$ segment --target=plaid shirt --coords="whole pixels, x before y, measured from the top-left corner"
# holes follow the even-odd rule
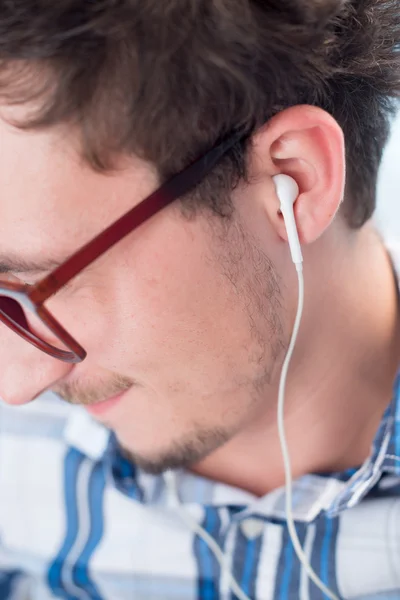
[[[185,525],[169,494],[163,478],[143,473],[123,457],[112,433],[91,419],[83,409],[66,405],[50,393],[35,402],[19,409],[0,405],[0,600],[46,600],[57,598],[68,600],[234,600],[226,576],[205,543]],[[324,583],[342,599],[379,600],[400,599],[400,375],[394,386],[393,398],[384,415],[367,461],[357,470],[325,475],[306,475],[294,483],[294,515],[300,540],[312,566]],[[308,579],[294,553],[285,522],[284,506],[285,490],[278,489],[260,498],[242,490],[182,471],[176,473],[181,500],[194,519],[216,539],[225,552],[234,575],[247,595],[254,600],[323,600],[324,596]]]

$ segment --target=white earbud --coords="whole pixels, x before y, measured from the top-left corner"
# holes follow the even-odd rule
[[[277,196],[280,202],[280,207],[284,220],[286,229],[288,236],[288,240],[291,253],[292,259],[295,264],[301,264],[303,260],[297,229],[293,208],[293,205],[299,194],[299,189],[295,180],[290,176],[283,174],[278,174],[272,178],[275,184]]]

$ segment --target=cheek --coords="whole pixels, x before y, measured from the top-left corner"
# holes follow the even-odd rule
[[[119,313],[121,318],[118,326],[120,334],[127,345],[131,346],[135,360],[151,360],[152,356],[164,356],[164,360],[183,353],[189,361],[197,354],[216,346],[217,341],[214,337],[216,320],[225,312],[226,304],[219,279],[215,271],[197,257],[187,253],[177,257],[168,253],[168,261],[166,256],[157,256],[154,261],[146,263],[148,268],[140,270],[130,281],[125,277],[126,284],[118,290]]]
[[[203,248],[184,237],[179,243],[176,235],[174,241],[158,239],[156,248],[163,247],[165,251],[155,251],[153,245],[147,244],[148,252],[127,252],[109,268],[107,293],[99,285],[96,291],[96,302],[102,333],[98,332],[92,351],[105,368],[124,373],[125,369],[129,369],[128,376],[138,377],[156,373],[158,378],[178,369],[186,368],[189,362],[196,369],[211,361],[210,356],[228,347],[223,343],[225,322],[221,317],[227,311],[226,284],[211,263],[205,256]]]
[[[148,228],[133,247],[127,243],[102,266],[102,276],[92,280],[92,291],[94,296],[93,315],[87,315],[97,324],[90,329],[95,332],[88,348],[88,357],[93,365],[137,380],[141,386],[155,391],[160,397],[186,403],[188,398],[210,397],[214,399],[232,393],[255,377],[260,367],[260,349],[252,334],[246,302],[238,295],[237,290],[222,272],[220,266],[210,253],[211,241],[197,224],[182,225],[167,218],[161,227]],[[103,285],[107,271],[107,286]]]
[[[120,290],[118,299],[119,317],[115,324],[114,340],[109,349],[116,361],[115,370],[139,381],[144,387],[153,389],[164,400],[181,407],[184,413],[189,405],[193,411],[199,398],[210,398],[210,402],[219,401],[222,396],[237,393],[237,389],[254,375],[254,365],[250,364],[249,357],[252,340],[248,321],[229,285],[212,265],[187,254],[179,262],[171,259],[167,263],[161,259],[154,263],[151,276],[144,274],[134,283]]]

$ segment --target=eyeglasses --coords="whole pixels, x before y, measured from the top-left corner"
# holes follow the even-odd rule
[[[87,353],[81,346],[63,327],[44,306],[45,302],[54,295],[74,277],[122,239],[162,209],[180,197],[190,192],[218,163],[226,154],[244,136],[235,133],[221,142],[203,156],[175,176],[113,223],[101,233],[81,248],[46,277],[32,286],[23,283],[7,282],[0,282],[0,320],[29,343],[53,357],[68,363],[79,363],[85,359]],[[33,316],[40,321],[40,333],[30,322]],[[58,340],[57,346],[45,340],[49,336]]]

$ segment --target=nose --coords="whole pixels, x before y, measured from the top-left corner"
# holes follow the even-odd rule
[[[68,363],[65,363],[46,354],[23,339],[0,322],[0,363],[1,367],[0,382],[0,397],[10,405],[19,405],[28,403],[42,392],[50,388],[61,379],[67,376],[75,366]]]

